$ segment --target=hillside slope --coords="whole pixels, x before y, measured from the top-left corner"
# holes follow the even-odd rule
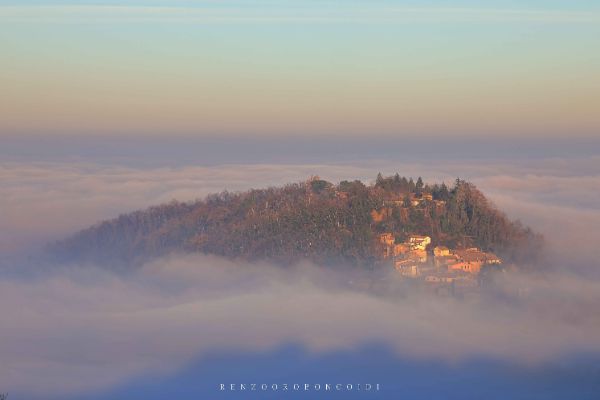
[[[450,189],[443,184],[425,185],[420,178],[416,181],[397,175],[385,178],[379,174],[375,184],[368,186],[359,181],[344,181],[336,185],[314,177],[305,182],[290,184],[278,188],[256,189],[240,193],[221,192],[192,203],[174,202],[127,214],[95,225],[51,246],[50,251],[63,261],[92,262],[115,265],[136,263],[173,252],[197,252],[250,260],[264,259],[283,264],[306,259],[322,264],[376,265],[381,260],[381,249],[376,238],[380,233],[391,232],[400,240],[412,234],[429,235],[433,245],[444,245],[454,248],[476,246],[482,249],[495,252],[510,261],[523,261],[535,256],[541,244],[541,237],[519,223],[511,221],[487,200],[473,184],[458,179]]]

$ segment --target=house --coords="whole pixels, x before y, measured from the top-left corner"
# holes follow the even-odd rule
[[[427,252],[424,250],[416,249],[418,250],[412,250],[408,253],[407,258],[416,262],[423,263],[427,262]]]
[[[456,250],[454,253],[459,261],[466,262],[481,262],[484,264],[500,264],[501,260],[495,254],[488,252],[484,252],[476,248],[469,248],[465,250]]]
[[[435,257],[441,257],[450,256],[451,254],[450,250],[448,247],[444,246],[436,246],[433,251]]]
[[[448,265],[449,270],[458,270],[466,272],[473,274],[477,274],[480,272],[482,265],[483,267],[483,262],[479,261],[471,261],[467,262],[463,261],[460,261],[455,263]]]
[[[456,250],[454,254],[456,258],[456,262],[449,264],[447,268],[454,270],[460,270],[474,274],[478,274],[483,266],[487,264],[500,264],[501,261],[495,254],[481,251],[477,248],[470,248],[463,250]]]
[[[458,261],[455,255],[449,255],[447,256],[438,256],[434,257],[434,262],[436,267],[444,267],[455,263]]]
[[[432,201],[433,199],[433,197],[431,193],[423,193],[422,196],[422,200],[428,201]]]
[[[412,250],[426,250],[426,248],[431,242],[431,238],[428,236],[419,236],[415,235],[409,237],[408,242]]]
[[[400,244],[395,244],[394,243],[392,252],[394,257],[400,256],[405,254],[409,252],[410,250],[410,246],[404,243]]]

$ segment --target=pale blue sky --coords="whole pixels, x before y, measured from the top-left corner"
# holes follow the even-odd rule
[[[600,6],[597,1],[479,1],[324,1],[308,0],[278,1],[156,1],[20,1],[0,0],[0,50],[3,54],[0,135],[36,133],[85,134],[100,133],[214,135],[366,135],[375,133],[395,136],[413,134],[450,135],[459,133],[476,135],[595,136],[599,131],[600,72]]]

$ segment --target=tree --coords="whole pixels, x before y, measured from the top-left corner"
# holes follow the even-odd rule
[[[311,181],[310,180],[310,185],[313,192],[317,193],[321,193],[324,190],[329,188],[333,185],[332,184],[324,180],[316,179]]]
[[[405,191],[404,192],[409,190],[409,183],[406,177],[402,177],[401,179],[400,186],[401,191]]]
[[[417,196],[421,196],[423,191],[424,184],[422,178],[419,176],[415,186],[415,192]]]
[[[256,189],[241,193],[222,192],[191,203],[170,203],[125,215],[93,226],[54,246],[60,260],[91,261],[113,266],[138,264],[150,258],[180,251],[190,251],[251,260],[266,259],[282,264],[308,259],[317,262],[364,265],[377,257],[374,235],[382,231],[408,234],[430,234],[435,243],[455,247],[458,243],[496,252],[506,260],[524,259],[528,254],[535,253],[541,245],[542,239],[526,228],[509,220],[503,213],[496,209],[474,185],[459,179],[450,192],[445,184],[424,187],[421,177],[416,183],[396,176],[385,178],[379,174],[378,181],[384,188],[394,188],[396,181],[431,191],[434,198],[446,201],[445,208],[425,202],[419,207],[411,207],[413,192],[401,191],[404,209],[393,205],[391,215],[378,224],[372,224],[371,211],[382,207],[387,193],[358,181],[341,181],[338,188],[346,193],[342,202],[334,196],[331,184],[320,179],[288,185],[280,188]],[[307,191],[311,196],[311,202],[307,202]]]
[[[394,189],[398,190],[400,187],[401,182],[400,177],[398,173],[397,172],[394,176],[393,180],[394,184]]]
[[[384,183],[384,179],[380,171],[377,175],[376,182],[376,186],[379,187],[383,187]]]
[[[439,190],[438,195],[438,199],[440,200],[447,201],[449,198],[449,192],[447,187],[445,183],[442,183]]]

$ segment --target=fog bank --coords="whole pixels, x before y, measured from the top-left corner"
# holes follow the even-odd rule
[[[456,363],[471,357],[487,356],[533,366],[568,355],[600,351],[600,271],[597,244],[600,240],[600,159],[596,156],[576,158],[548,158],[531,160],[429,160],[397,162],[385,161],[344,164],[274,164],[194,166],[171,168],[110,166],[88,163],[0,163],[0,339],[0,392],[59,395],[107,388],[144,374],[168,374],[210,351],[229,350],[267,351],[288,343],[299,343],[318,353],[347,349],[374,342],[384,343],[402,356]],[[548,244],[541,274],[505,273],[493,295],[469,302],[427,296],[407,290],[393,273],[385,276],[385,294],[356,289],[349,281],[360,282],[365,276],[355,271],[331,271],[321,266],[303,264],[283,269],[267,265],[235,262],[202,255],[175,255],[148,263],[128,274],[118,274],[90,265],[47,266],[45,259],[27,258],[48,241],[56,240],[105,218],[175,199],[187,202],[224,189],[232,191],[279,185],[317,175],[334,182],[346,179],[374,180],[377,173],[422,176],[425,181],[452,183],[457,176],[472,181],[511,218],[519,218],[545,235]]]
[[[471,357],[483,356],[534,365],[569,354],[600,351],[600,282],[560,273],[547,274],[543,276],[505,275],[495,295],[468,302],[399,290],[386,295],[353,289],[347,282],[363,279],[363,275],[355,271],[341,272],[305,264],[284,269],[262,264],[248,264],[199,255],[183,255],[157,260],[126,276],[89,266],[71,266],[26,278],[4,278],[0,280],[0,313],[4,321],[0,333],[0,387],[7,391],[64,394],[108,387],[143,374],[173,372],[195,358],[210,351],[223,350],[267,351],[288,343],[300,343],[312,351],[323,352],[347,349],[374,342],[384,343],[403,356],[460,362]],[[391,273],[386,278],[388,287],[400,286],[397,276]]]

